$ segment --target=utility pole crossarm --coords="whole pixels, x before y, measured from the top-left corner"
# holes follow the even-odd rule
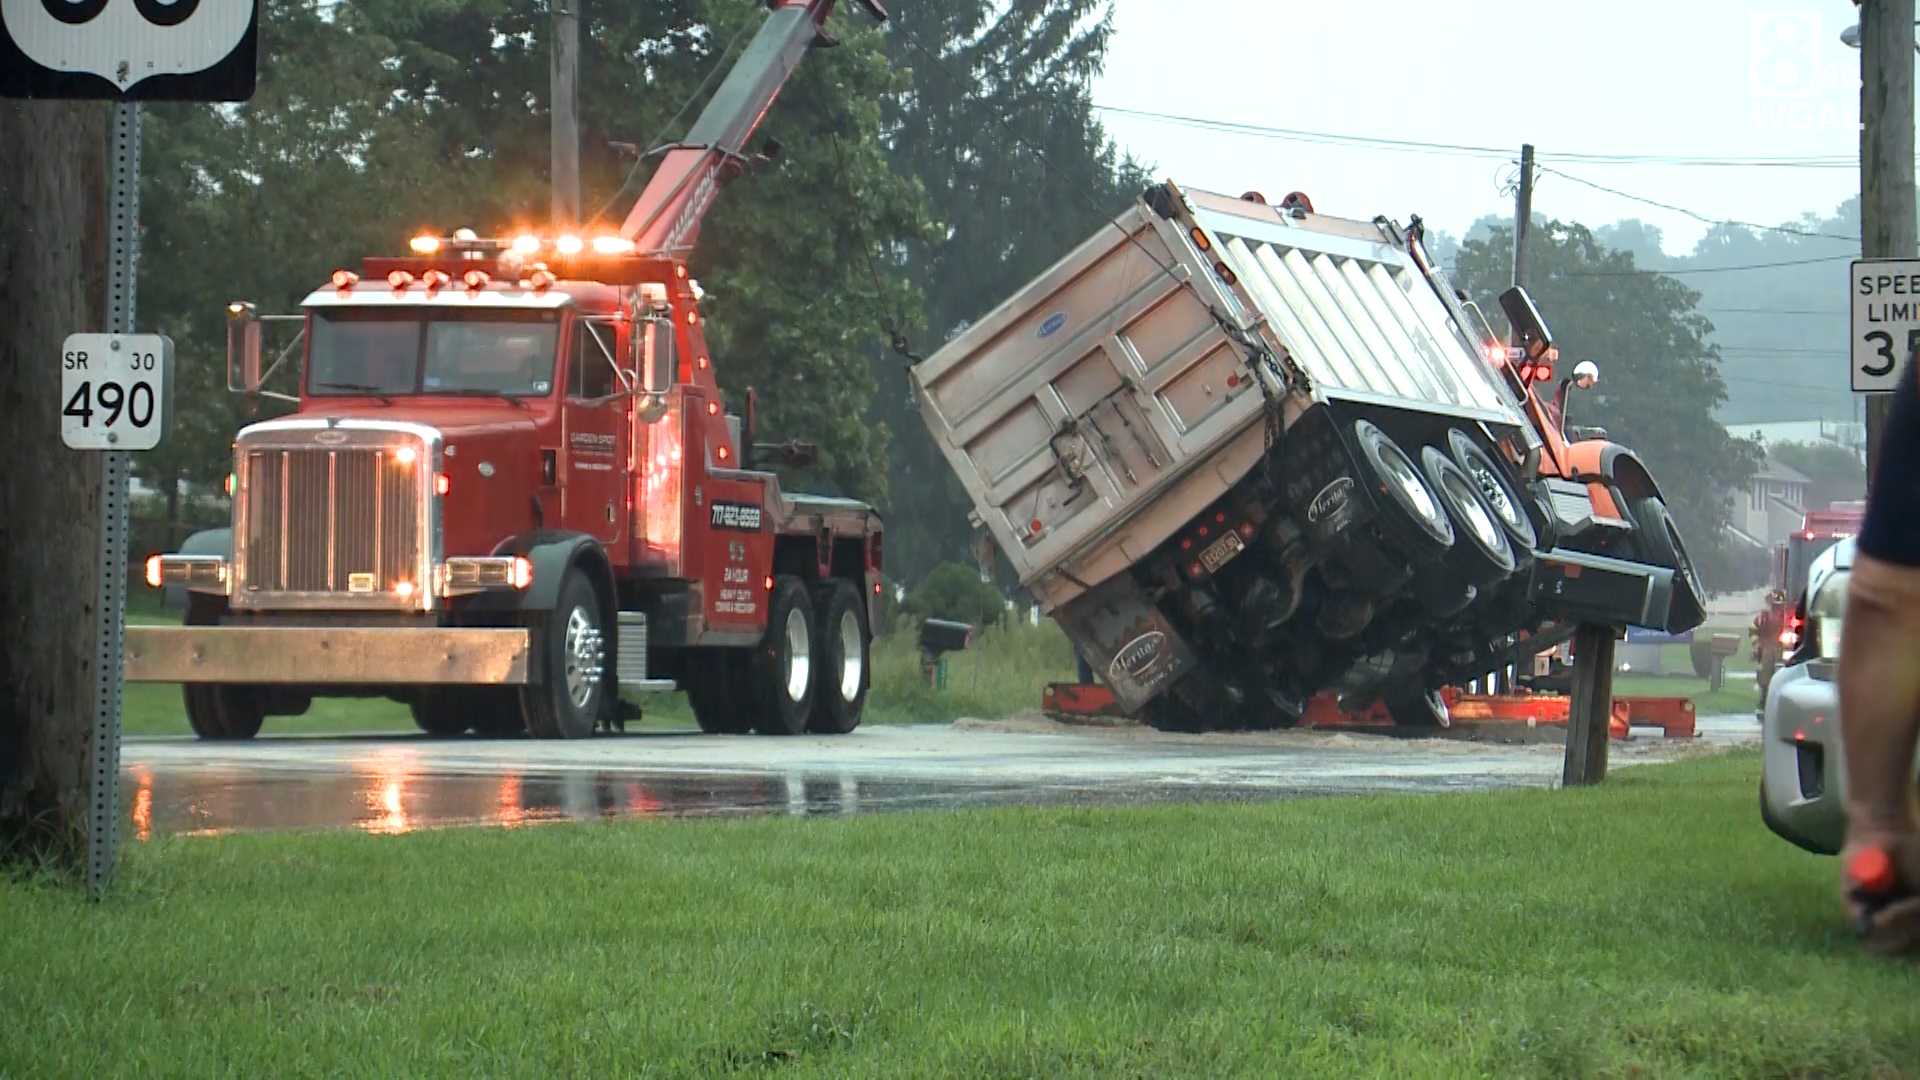
[[[694,246],[704,214],[711,208],[721,185],[747,168],[746,145],[809,49],[827,40],[822,27],[836,0],[772,0],[770,14],[682,142],[669,150],[622,226],[621,234],[634,240],[638,251],[655,254],[682,254]],[[863,5],[884,19],[884,12],[875,4]]]

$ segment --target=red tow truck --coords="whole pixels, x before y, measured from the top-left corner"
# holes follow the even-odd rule
[[[771,0],[764,24],[683,142],[670,148],[622,226],[601,236],[532,228],[490,238],[465,229],[413,237],[406,256],[366,258],[358,271],[342,268],[304,300],[301,316],[260,316],[245,302],[229,306],[229,388],[260,395],[278,363],[263,369],[263,328],[277,318],[299,323],[300,335],[279,357],[300,367],[292,413],[244,427],[233,442],[233,523],[147,560],[148,584],[187,590],[185,626],[127,628],[127,680],[183,683],[188,720],[202,739],[250,739],[269,715],[301,714],[315,696],[384,696],[407,702],[423,731],[578,738],[621,721],[620,690],[685,690],[705,732],[844,733],[858,725],[868,689],[870,626],[882,575],[882,522],[866,503],[785,492],[774,474],[754,468],[752,406],[733,416],[719,388],[687,259],[722,184],[756,164],[746,145],[786,80],[824,33],[834,0]]]
[[[1771,679],[1782,663],[1800,644],[1800,627],[1795,624],[1795,608],[1807,586],[1808,574],[1814,560],[1841,540],[1858,534],[1864,518],[1864,502],[1833,502],[1823,509],[1807,511],[1800,528],[1773,549],[1766,605],[1755,617],[1750,628],[1760,706],[1764,706]]]

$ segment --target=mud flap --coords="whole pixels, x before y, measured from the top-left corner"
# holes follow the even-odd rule
[[[1121,708],[1131,716],[1198,664],[1190,647],[1127,573],[1108,579],[1053,613],[1080,653],[1114,695]]]

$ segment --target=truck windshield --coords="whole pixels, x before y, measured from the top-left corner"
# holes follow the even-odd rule
[[[487,394],[517,396],[544,396],[552,390],[558,331],[558,313],[485,311],[435,313],[426,319],[411,313],[338,312],[316,313],[312,324],[308,376],[309,392],[318,395]]]

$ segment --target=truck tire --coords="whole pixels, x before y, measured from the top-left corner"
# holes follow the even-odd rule
[[[568,569],[556,594],[556,606],[533,625],[533,633],[542,637],[543,648],[538,653],[544,678],[520,689],[520,703],[528,734],[537,739],[574,739],[592,736],[611,689],[605,662],[604,611],[597,589],[578,566]]]
[[[865,605],[858,591],[849,583],[840,579],[815,592],[815,602],[820,615],[818,624],[819,662],[816,666],[813,714],[807,730],[821,734],[848,734],[859,725],[871,683],[870,644]]]
[[[1223,725],[1224,713],[1209,677],[1203,672],[1196,672],[1180,679],[1159,696],[1148,703],[1142,714],[1142,720],[1150,727],[1165,732],[1194,733],[1216,730]]]
[[[1527,503],[1497,462],[1459,429],[1449,429],[1447,440],[1452,460],[1463,470],[1478,489],[1502,526],[1515,550],[1517,561],[1523,561],[1536,549],[1540,539],[1527,510]]]
[[[750,696],[745,692],[750,658],[744,650],[722,648],[697,651],[687,658],[686,692],[697,723],[704,734],[747,735],[752,729],[754,710]]]
[[[1393,521],[1392,533],[1408,549],[1402,553],[1414,558],[1434,559],[1455,545],[1454,530],[1442,503],[1412,461],[1388,435],[1373,423],[1363,419],[1355,422],[1354,433],[1364,467],[1371,475],[1365,480],[1381,496],[1375,500],[1381,513]]]
[[[519,701],[519,692],[512,687],[468,687],[468,706],[472,711],[472,731],[477,736],[488,738],[508,738],[526,735],[525,720]]]
[[[260,691],[252,687],[218,684],[188,683],[182,685],[185,710],[189,724],[196,736],[204,740],[244,740],[254,738],[261,729],[265,714],[265,701]]]
[[[208,683],[184,683],[182,689],[184,706],[189,725],[197,737],[206,740],[244,740],[254,738],[262,728],[266,706],[265,694],[260,688]],[[217,626],[226,603],[221,598],[189,593],[184,623],[189,626]]]
[[[468,695],[461,692],[464,688],[438,688],[420,691],[408,703],[415,725],[423,732],[431,736],[446,737],[462,735],[472,726],[478,713]]]
[[[1676,584],[1684,585],[1690,596],[1684,598],[1676,595],[1671,620],[1690,630],[1704,615],[1707,595],[1676,524],[1672,519],[1662,498],[1656,495],[1647,495],[1630,501],[1629,512],[1635,525],[1634,540],[1641,558],[1650,564],[1675,570]]]
[[[1426,480],[1439,497],[1454,525],[1455,542],[1447,557],[1449,566],[1466,582],[1475,586],[1487,586],[1512,575],[1517,568],[1517,562],[1499,514],[1487,501],[1472,477],[1449,457],[1433,447],[1425,447],[1421,455],[1421,467]]]
[[[760,645],[755,648],[750,664],[748,684],[754,704],[754,730],[761,735],[793,736],[806,732],[814,707],[813,668],[818,659],[813,606],[806,589],[797,577],[780,575],[769,598],[767,631]]]

